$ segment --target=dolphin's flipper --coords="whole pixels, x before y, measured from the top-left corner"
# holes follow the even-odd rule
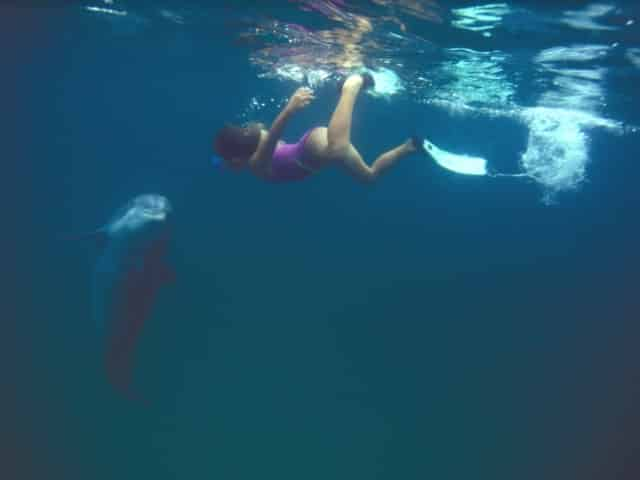
[[[62,234],[60,237],[61,240],[71,241],[90,240],[94,241],[98,245],[102,247],[107,243],[108,239],[108,235],[106,230],[103,226],[102,228],[93,231],[71,234]]]

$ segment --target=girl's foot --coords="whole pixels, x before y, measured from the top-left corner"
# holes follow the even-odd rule
[[[414,151],[422,153],[427,153],[425,148],[424,145],[424,138],[421,137],[417,135],[413,135],[410,139],[414,149],[416,149]]]
[[[342,76],[338,81],[338,89],[340,92],[345,88],[362,88],[366,89],[375,86],[375,81],[372,75],[368,72],[365,72],[361,74],[352,74],[348,76]]]
[[[363,80],[362,88],[366,89],[371,88],[375,88],[375,80],[371,73],[367,72],[365,72],[361,74],[361,76]]]

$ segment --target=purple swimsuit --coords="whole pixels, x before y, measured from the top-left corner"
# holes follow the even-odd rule
[[[291,144],[284,143],[277,145],[273,153],[271,164],[271,180],[277,182],[283,182],[300,180],[305,178],[315,172],[312,168],[304,164],[302,161],[305,141],[314,129],[309,129],[296,144]]]

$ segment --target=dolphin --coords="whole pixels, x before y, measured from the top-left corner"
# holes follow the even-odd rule
[[[161,287],[174,280],[174,273],[166,261],[171,235],[170,223],[172,207],[167,198],[156,194],[137,195],[120,209],[107,224],[92,233],[102,245],[101,254],[97,260],[93,276],[92,297],[93,316],[104,342],[104,356],[107,378],[115,388],[130,397],[134,397],[131,391],[133,357],[144,323],[149,317]]]

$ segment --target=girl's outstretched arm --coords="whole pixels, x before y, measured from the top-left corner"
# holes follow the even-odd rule
[[[294,93],[285,107],[276,118],[269,129],[266,140],[261,142],[250,160],[250,164],[255,168],[262,169],[266,168],[269,164],[278,141],[282,136],[285,126],[292,114],[305,107],[314,99],[313,91],[305,87],[301,87]]]

